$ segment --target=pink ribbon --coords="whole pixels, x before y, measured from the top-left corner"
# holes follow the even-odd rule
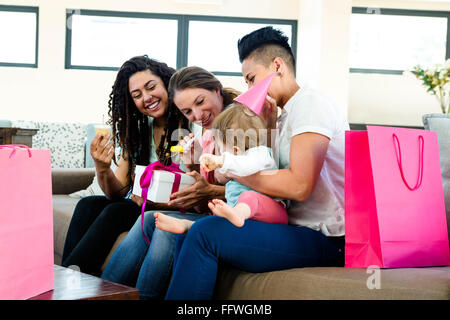
[[[32,156],[32,155],[31,151],[29,147],[25,145],[14,144],[11,144],[7,145],[0,145],[0,149],[8,148],[9,149],[13,149],[9,157],[10,159],[13,156],[18,148],[23,148],[27,149],[29,157],[30,159]]]
[[[404,175],[401,156],[401,150],[399,140],[395,132],[392,136],[398,164],[401,177],[403,181],[406,186],[410,191],[414,191],[418,189],[420,186],[422,182],[423,176],[423,167],[424,167],[423,163],[424,143],[424,139],[422,135],[418,135],[419,147],[419,169],[418,178],[415,186],[411,187],[406,180],[405,176]]]
[[[178,192],[181,180],[181,176],[180,173],[184,173],[180,168],[179,170],[179,165],[172,162],[171,166],[165,166],[158,161],[155,161],[146,167],[140,179],[140,185],[142,190],[141,195],[143,199],[141,210],[141,222],[142,232],[146,241],[149,243],[151,242],[146,236],[144,232],[144,216],[145,208],[149,186],[150,186],[154,170],[163,170],[169,172],[174,173],[175,179],[172,188],[171,193]],[[179,211],[183,212],[185,210],[181,210]]]

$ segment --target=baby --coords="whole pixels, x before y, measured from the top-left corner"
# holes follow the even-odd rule
[[[272,155],[272,150],[266,144],[267,131],[265,121],[257,115],[246,106],[239,103],[233,103],[214,120],[213,124],[214,138],[220,155],[204,154],[200,157],[200,165],[206,171],[218,170],[220,174],[230,173],[236,176],[248,176],[263,170],[276,170],[277,167]],[[288,224],[288,219],[284,204],[281,200],[277,200],[257,192],[233,179],[229,179],[225,186],[225,194],[226,202],[215,198],[207,204],[213,214],[225,218],[238,227],[242,227],[247,219],[280,224]],[[156,219],[156,225],[159,229],[175,233],[186,233],[194,222],[167,216],[157,211],[154,215]],[[239,133],[243,139],[239,139]],[[232,133],[230,142],[230,133]]]

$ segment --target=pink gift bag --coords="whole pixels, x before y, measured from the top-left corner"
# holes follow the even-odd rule
[[[0,145],[0,300],[26,299],[53,289],[53,223],[50,150],[29,149],[24,146]]]
[[[345,267],[362,268],[374,265],[383,268],[442,266],[450,264],[450,256],[437,139],[436,132],[414,129],[368,126],[366,131],[346,131],[345,140]]]

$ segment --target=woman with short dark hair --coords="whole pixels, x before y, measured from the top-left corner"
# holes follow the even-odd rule
[[[277,108],[270,104],[266,119],[270,126],[279,130],[279,138],[274,146],[279,156],[279,170],[270,173],[260,172],[246,177],[228,176],[249,188],[272,197],[291,200],[288,211],[289,225],[273,224],[247,219],[239,229],[223,217],[209,216],[197,221],[193,224],[181,245],[166,298],[178,300],[211,299],[213,295],[219,263],[224,263],[248,272],[264,272],[303,267],[328,266],[344,266],[344,144],[345,130],[349,129],[344,112],[328,98],[308,87],[299,87],[295,78],[295,61],[286,38],[281,32],[269,26],[255,31],[242,38],[238,44],[243,74],[249,88],[275,72],[268,94],[283,111],[277,120]],[[180,235],[179,242],[184,238]]]

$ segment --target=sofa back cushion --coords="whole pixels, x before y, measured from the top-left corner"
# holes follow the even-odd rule
[[[12,121],[12,127],[35,129],[39,131],[32,137],[33,148],[40,149],[49,149],[51,152],[51,162],[52,168],[84,168],[85,162],[86,125],[79,123],[38,122],[18,120],[16,121]]]
[[[424,128],[428,130],[436,132],[439,148],[439,153],[442,178],[447,218],[447,226],[449,233],[449,240],[450,238],[450,137],[450,114],[427,114],[423,116]]]
[[[6,128],[10,128],[12,123],[10,120],[0,119],[0,127]]]

